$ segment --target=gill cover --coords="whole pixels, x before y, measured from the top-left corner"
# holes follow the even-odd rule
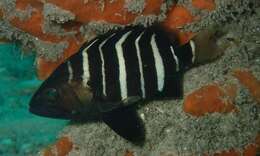
[[[43,83],[33,96],[30,102],[30,106],[29,111],[34,114],[45,117],[55,118],[62,119],[79,119],[84,120],[95,119],[101,114],[101,119],[115,132],[122,137],[128,140],[137,145],[143,145],[145,138],[145,131],[144,126],[142,121],[139,117],[134,107],[129,107],[130,103],[134,103],[140,100],[140,98],[134,97],[129,98],[127,101],[123,101],[121,104],[117,103],[113,104],[104,102],[101,104],[95,103],[89,99],[92,99],[92,94],[87,88],[83,88],[80,81],[73,81],[69,83],[67,77],[66,66],[67,65],[63,64],[58,67],[50,77],[45,81]],[[99,106],[97,108],[93,106]]]
[[[49,78],[45,81],[43,83],[33,96],[30,102],[29,107],[30,105],[29,111],[34,114],[41,116],[53,118],[68,119],[72,119],[75,117],[77,109],[81,102],[78,97],[76,92],[75,91],[75,87],[68,83],[67,78],[68,72],[66,66],[65,62],[64,64],[60,65]]]

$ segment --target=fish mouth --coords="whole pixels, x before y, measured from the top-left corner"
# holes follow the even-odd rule
[[[66,119],[68,120],[73,118],[73,116],[71,112],[59,107],[55,105],[53,105],[47,101],[33,98],[30,103],[29,106],[29,112],[31,112],[31,113],[39,116],[52,118],[61,119]]]
[[[29,112],[31,112],[31,113],[39,116],[53,118],[60,119],[64,119],[69,120],[73,118],[73,117],[69,112],[65,112],[58,109],[60,108],[49,108],[43,107],[37,106],[39,107],[31,107],[29,108]]]

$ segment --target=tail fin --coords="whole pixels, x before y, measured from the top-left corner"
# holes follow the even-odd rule
[[[219,31],[219,30],[214,27],[207,29],[200,32],[190,41],[193,45],[195,50],[195,57],[194,64],[197,65],[206,63],[214,60],[221,56],[226,48],[227,48],[227,45],[218,45],[218,41],[224,34],[224,33]]]

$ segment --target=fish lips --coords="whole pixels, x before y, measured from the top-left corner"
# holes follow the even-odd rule
[[[42,98],[40,98],[36,96],[34,96],[30,102],[29,107],[29,111],[34,114],[37,115],[45,117],[61,119],[71,119],[73,118],[73,114],[69,111],[65,110],[57,105],[52,104],[51,102],[46,100]]]

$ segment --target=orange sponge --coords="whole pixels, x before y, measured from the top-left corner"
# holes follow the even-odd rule
[[[240,83],[246,87],[247,87],[251,94],[260,105],[260,80],[256,80],[258,79],[248,70],[238,69],[236,70],[234,70],[233,74],[240,82]]]
[[[216,6],[214,0],[192,0],[192,5],[197,8],[200,9],[205,9],[209,11],[210,11],[214,10]]]
[[[173,8],[169,10],[167,14],[167,18],[165,20],[162,24],[162,25],[166,30],[170,32],[174,32],[177,36],[181,44],[184,44],[188,42],[194,35],[192,32],[182,32],[177,28],[183,27],[183,26],[192,22],[193,22],[194,18],[190,12],[189,10],[182,6],[178,5],[177,5],[173,7]]]
[[[53,146],[48,148],[43,151],[43,156],[64,156],[68,155],[68,153],[72,150],[73,146],[73,144],[69,139],[68,137],[61,137]]]
[[[243,151],[243,153],[240,152],[233,149],[228,151],[222,151],[224,152],[214,154],[213,156],[242,156],[240,155],[245,156],[256,156],[256,146],[254,145],[248,145]]]
[[[45,58],[41,57],[38,58],[36,64],[37,62],[37,74],[39,79],[43,80],[47,78],[55,69],[69,57],[77,52],[81,45],[77,42],[83,42],[82,40],[80,41],[73,38],[67,41],[69,44],[68,48],[66,48],[63,55],[59,60],[54,62],[46,60]]]
[[[185,112],[191,114],[195,116],[201,116],[206,114],[207,113],[219,112],[226,113],[235,110],[235,105],[234,107],[233,102],[236,92],[236,87],[232,85],[231,85],[227,87],[220,87],[219,85],[215,84],[209,84],[211,85],[204,86],[188,95],[185,99],[183,108]]]
[[[46,1],[54,4],[66,10],[70,11],[76,15],[76,20],[80,22],[85,23],[92,21],[105,21],[111,23],[124,24],[128,24],[132,22],[134,22],[133,21],[137,15],[127,11],[125,8],[125,0],[118,0],[115,2],[110,3],[110,0],[104,0],[104,5],[101,4],[100,1],[89,1],[85,4],[84,5],[84,1],[66,0],[67,1],[58,0],[48,0]],[[163,0],[146,0],[146,3],[144,11],[143,10],[142,15],[153,14],[158,14],[160,11],[161,4],[163,3]]]

